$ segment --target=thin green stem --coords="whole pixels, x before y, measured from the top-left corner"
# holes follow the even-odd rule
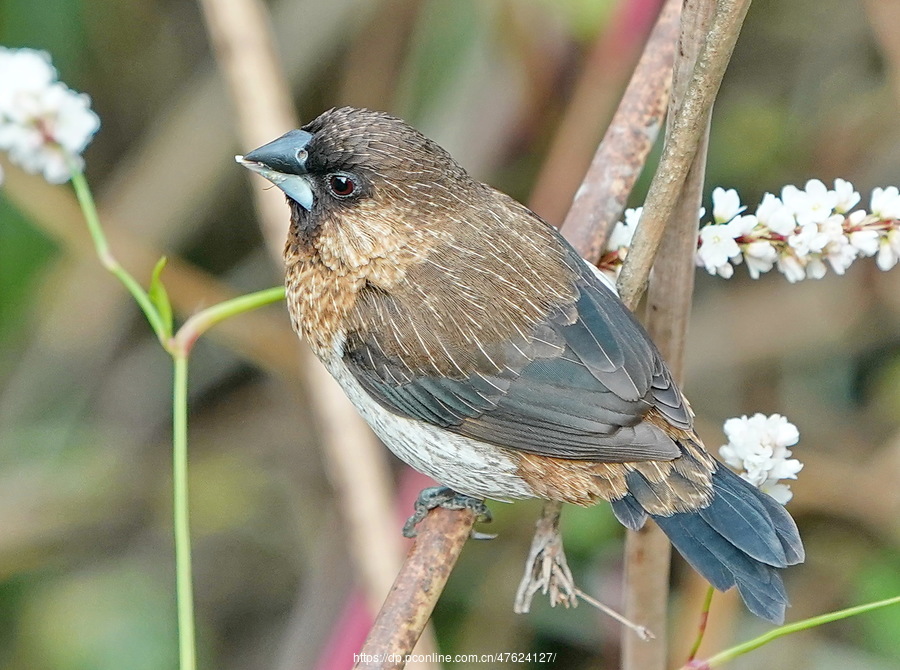
[[[704,667],[711,668],[718,667],[735,658],[758,648],[774,640],[787,635],[835,621],[900,603],[900,595],[891,598],[845,609],[814,617],[780,627],[754,639],[721,652],[708,659]]]
[[[159,277],[165,261],[161,261],[154,272],[150,293],[144,290],[138,281],[121,266],[113,254],[101,225],[93,197],[83,172],[70,160],[73,187],[82,210],[98,256],[103,266],[121,281],[141,308],[161,343],[173,358],[173,496],[176,585],[180,670],[196,670],[196,653],[188,492],[188,448],[187,421],[188,361],[190,352],[196,340],[212,326],[230,317],[284,299],[284,287],[276,287],[229,300],[202,311],[189,318],[174,336],[170,336],[171,314],[168,299]],[[159,294],[150,297],[155,290]]]
[[[72,184],[83,213],[97,253],[103,266],[119,279],[134,298],[145,315],[159,340],[164,343],[167,338],[166,329],[162,318],[150,299],[147,293],[136,279],[122,267],[113,255],[100,223],[94,200],[84,174],[73,164],[71,166]]]
[[[167,346],[168,350],[175,355],[186,355],[198,338],[213,326],[228,318],[284,299],[285,293],[284,287],[279,286],[240,296],[223,302],[203,310],[191,316],[179,329]]]
[[[188,375],[188,355],[173,355],[174,371],[173,396],[173,445],[174,529],[176,564],[176,591],[177,599],[180,670],[195,670],[196,664],[193,600],[193,587],[189,522],[188,494],[187,405]]]
[[[687,661],[689,663],[694,660],[702,643],[707,628],[712,599],[714,595],[715,591],[714,587],[709,586],[705,597],[702,609],[700,623],[698,629],[698,633],[694,643],[689,653]]]

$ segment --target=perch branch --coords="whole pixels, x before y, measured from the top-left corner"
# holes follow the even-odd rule
[[[418,534],[401,571],[398,575],[367,638],[354,668],[358,670],[385,670],[405,667],[405,658],[413,649],[429,618],[476,520],[472,510],[450,510],[436,507],[417,528]]]
[[[595,154],[581,186],[578,190],[560,230],[580,254],[589,261],[596,263],[602,254],[609,231],[619,218],[661,129],[668,102],[682,1],[668,0],[662,9],[621,101]]]

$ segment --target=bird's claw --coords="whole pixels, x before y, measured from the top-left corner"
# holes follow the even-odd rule
[[[447,487],[439,486],[422,489],[414,505],[414,513],[404,524],[402,532],[405,537],[414,538],[417,534],[416,526],[425,518],[429,511],[437,507],[456,510],[471,509],[476,515],[476,521],[483,522],[489,522],[493,519],[491,513],[483,500],[467,495],[458,493]],[[473,530],[472,539],[493,539],[494,535],[479,533]]]

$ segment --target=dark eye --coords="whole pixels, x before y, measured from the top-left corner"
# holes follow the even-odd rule
[[[357,189],[357,185],[353,178],[346,175],[338,174],[328,176],[328,184],[329,188],[333,194],[339,197],[347,197],[353,194]]]

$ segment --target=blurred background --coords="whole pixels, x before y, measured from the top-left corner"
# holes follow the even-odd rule
[[[171,524],[170,363],[123,289],[100,268],[67,186],[52,187],[5,164],[7,183],[0,191],[0,670],[154,670],[177,665]],[[303,123],[335,104],[366,106],[399,114],[445,146],[470,172],[531,205],[551,223],[560,224],[637,58],[659,2],[655,0],[345,0],[326,2],[287,0],[270,3],[283,64]],[[758,411],[785,413],[802,432],[795,456],[805,462],[789,506],[807,543],[807,563],[786,573],[792,620],[900,593],[900,269],[882,272],[864,258],[842,276],[790,285],[777,272],[752,282],[741,267],[729,281],[698,274],[685,386],[707,445],[718,446],[725,418]],[[313,409],[317,395],[282,306],[274,306],[214,331],[196,346],[191,369],[191,499],[200,662],[202,668],[347,668],[366,631],[368,614],[335,480]],[[90,94],[103,125],[84,158],[104,222],[121,260],[142,279],[162,252],[172,259],[164,279],[183,313],[215,303],[227,288],[239,293],[280,283],[280,268],[265,247],[253,206],[251,182],[230,156],[254,148],[239,144],[234,114],[197,4],[184,0],[0,0],[0,45],[46,49],[67,85]],[[900,3],[896,0],[759,0],[753,4],[714,112],[706,193],[718,185],[737,188],[751,209],[767,191],[814,178],[851,180],[867,202],[872,186],[900,185]],[[539,596],[530,615],[513,615],[511,606],[540,504],[494,505],[493,542],[469,542],[433,617],[442,653],[556,651],[556,663],[521,667],[615,668],[618,662],[618,625],[587,607],[551,610]],[[896,668],[900,662],[900,608],[896,607],[784,639],[733,663],[735,668]],[[618,607],[623,533],[606,506],[567,510],[562,518],[569,560],[581,588]],[[684,663],[705,587],[678,559],[673,570],[671,665]],[[708,654],[768,629],[728,594],[714,599]],[[391,529],[397,534],[418,481],[385,451],[378,452],[403,491]],[[631,202],[640,205],[648,175]]]

